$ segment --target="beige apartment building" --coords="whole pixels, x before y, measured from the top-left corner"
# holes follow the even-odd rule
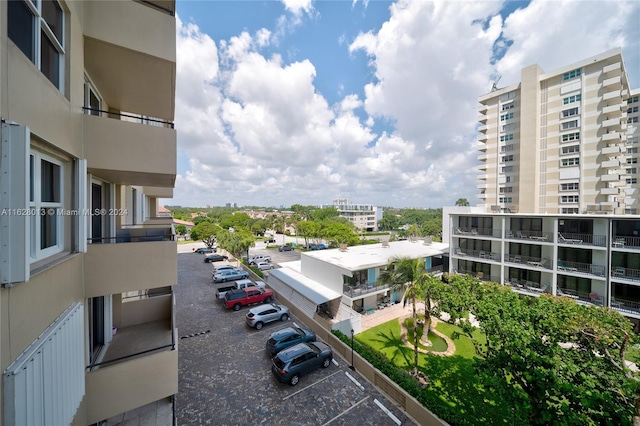
[[[0,181],[0,364],[3,374],[0,390],[0,425],[89,425],[156,401],[170,402],[178,388],[178,363],[173,288],[177,281],[176,246],[171,218],[157,215],[159,198],[172,198],[176,174],[176,133],[174,127],[176,52],[175,1],[104,1],[20,0],[0,3],[0,115],[2,119]]]
[[[640,129],[638,124],[639,90],[630,90],[621,49],[614,49],[550,72],[544,72],[537,64],[522,69],[520,82],[507,87],[497,88],[479,98],[479,129],[480,171],[479,198],[489,211],[565,214],[638,214],[638,140]]]
[[[333,200],[333,204],[325,205],[320,205],[319,208],[335,208],[339,213],[340,217],[344,217],[352,223],[360,230],[368,232],[374,232],[379,230],[379,221],[381,221],[383,215],[383,211],[382,207],[377,207],[371,204],[355,204],[351,202],[349,198],[338,198]]]

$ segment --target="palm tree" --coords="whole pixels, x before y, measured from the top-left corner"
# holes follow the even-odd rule
[[[412,303],[412,312],[414,332],[414,368],[413,372],[414,376],[418,377],[418,347],[419,339],[417,331],[417,319],[416,300],[423,297],[425,280],[427,277],[425,269],[425,264],[423,259],[397,258],[391,260],[387,267],[380,275],[380,282],[388,286],[393,290],[405,289],[404,300],[411,299]],[[426,323],[423,332],[426,327]]]

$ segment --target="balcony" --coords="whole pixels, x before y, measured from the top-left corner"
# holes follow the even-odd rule
[[[488,125],[484,124],[486,125],[483,125],[479,126],[478,131],[482,133],[485,133],[488,129]]]
[[[172,294],[121,303],[120,315],[114,315],[114,323],[118,328],[101,362],[87,367],[86,382],[86,398],[89,424],[93,424],[105,419],[172,395],[178,392],[178,364],[177,331],[173,323],[173,315],[174,299]]]
[[[599,306],[604,306],[604,297],[594,292],[588,293],[578,291],[570,289],[558,287],[557,292],[558,297],[567,297],[584,304],[589,304]]]
[[[482,162],[486,162],[486,161],[488,157],[486,153],[482,153],[477,156],[477,160]]]
[[[612,183],[613,182],[620,182],[621,180],[621,175],[617,173],[608,173],[610,174],[605,174],[601,176],[601,181],[604,182],[608,182]]]
[[[614,118],[608,119],[602,122],[603,129],[604,128],[605,128],[609,131],[621,131],[622,127],[621,123],[621,119],[617,117],[618,118]]]
[[[123,111],[129,111],[172,120],[175,102],[176,48],[176,18],[170,14],[135,1],[125,1],[111,2],[93,1],[84,3],[83,29],[84,33],[84,67],[96,85],[107,104],[111,107]],[[175,2],[162,2],[168,5]]]
[[[621,76],[613,76],[615,77],[608,78],[603,81],[603,87],[605,87],[610,90],[613,89],[622,89],[622,83]]]
[[[616,105],[611,105],[603,108],[602,112],[607,115],[607,117],[611,118],[616,117],[620,117],[622,114],[622,110],[623,104],[614,104]]]
[[[621,62],[617,62],[606,66],[602,69],[603,74],[609,74],[616,75],[620,73],[621,73]]]
[[[606,269],[604,265],[591,264],[587,263],[576,262],[557,259],[557,268],[558,272],[568,272],[577,273],[595,276],[600,277],[605,277],[605,273]]]
[[[603,135],[602,136],[602,141],[610,143],[612,142],[614,143],[618,143],[622,141],[622,133],[618,132],[610,132]]]
[[[478,135],[478,141],[487,143],[486,142],[488,137],[487,137],[486,133],[482,133]]]
[[[622,102],[622,94],[621,90],[613,90],[604,94],[602,98],[605,101],[611,101],[619,103]]]
[[[627,249],[640,250],[640,237],[635,236],[631,236],[615,235],[611,240],[611,247],[621,249]]]
[[[550,293],[551,291],[549,284],[543,284],[527,280],[517,278],[513,277],[505,281],[503,284],[511,287],[516,292],[528,295],[538,296],[544,293]]]
[[[618,188],[613,188],[608,187],[600,189],[600,193],[603,195],[619,195],[620,193],[620,189]]]
[[[145,186],[142,191],[146,195],[150,197],[161,198],[173,198],[173,194],[174,190],[172,187],[159,187]]]
[[[384,285],[379,282],[374,283],[368,283],[352,285],[346,284],[343,285],[343,294],[348,297],[352,299],[360,298],[360,297],[385,291],[389,289],[389,285]]]
[[[616,145],[609,145],[605,147],[602,148],[601,153],[608,156],[610,155],[612,156],[616,156],[623,153],[624,152],[626,152],[626,147],[622,145],[614,144]]]
[[[621,161],[618,159],[609,159],[611,160],[602,161],[601,163],[601,167],[606,168],[615,168],[617,169],[621,167]]]
[[[495,238],[501,238],[502,233],[501,229],[485,228],[459,227],[454,227],[453,232],[454,235],[459,236],[488,237]]]
[[[147,236],[138,236],[140,230],[133,230],[128,242],[99,244],[95,242],[87,246],[87,252],[84,257],[85,277],[85,297],[94,297],[175,285],[177,281],[177,251],[176,242],[171,240],[152,241],[163,237]],[[123,235],[118,237],[117,241],[127,241],[127,237]]]
[[[110,118],[91,115],[83,115],[83,135],[89,172],[112,183],[132,185],[163,187],[173,188],[176,176],[176,133],[174,129],[136,123]]]

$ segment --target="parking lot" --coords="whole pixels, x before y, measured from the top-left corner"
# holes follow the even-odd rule
[[[301,378],[300,383],[295,387],[280,383],[272,376],[270,359],[265,349],[266,338],[273,331],[295,323],[303,325],[300,319],[293,317],[285,323],[278,321],[267,325],[259,331],[245,325],[246,307],[237,312],[225,308],[215,297],[216,285],[211,282],[211,269],[215,264],[204,263],[202,254],[180,253],[178,257],[178,284],[175,289],[177,303],[176,316],[179,338],[179,391],[176,398],[176,413],[179,424],[243,425],[248,424],[337,425],[389,425],[416,424],[357,373],[350,370],[347,361],[334,354],[334,363],[326,369],[321,368]],[[274,257],[274,262],[298,258],[300,253],[287,252]],[[255,249],[251,254],[266,253],[273,254],[273,250]]]

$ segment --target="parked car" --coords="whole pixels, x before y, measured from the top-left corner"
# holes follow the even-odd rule
[[[212,273],[212,278],[217,273],[227,270],[237,270],[242,271],[242,269],[240,268],[238,268],[228,264],[224,265],[221,265],[213,268]]]
[[[267,255],[257,255],[250,257],[248,260],[249,264],[256,264],[259,262],[270,262],[271,260],[271,256]]]
[[[289,319],[289,310],[287,306],[273,303],[274,304],[264,305],[252,308],[246,313],[246,324],[260,331],[264,324],[280,320],[284,322]]]
[[[254,286],[246,288],[227,291],[224,297],[225,306],[230,309],[237,311],[243,306],[262,303],[270,303],[273,301],[274,295],[273,291],[268,289],[263,289]]]
[[[292,246],[288,245],[283,245],[278,248],[279,253],[280,252],[287,251],[292,251],[295,249]]]
[[[211,253],[215,253],[216,249],[215,248],[203,247],[204,248],[199,248],[195,250],[194,249],[194,253],[202,254]]]
[[[327,246],[324,244],[310,244],[308,247],[309,250],[322,250],[327,249]]]
[[[265,242],[268,244],[275,244],[276,242],[277,241],[273,238],[269,238],[271,239],[267,239]]]
[[[226,256],[215,253],[214,254],[210,254],[205,257],[204,260],[205,263],[221,261],[227,260],[229,258]]]
[[[333,356],[331,348],[323,342],[310,342],[308,343],[300,343],[283,350],[272,358],[272,373],[281,383],[288,383],[293,386],[297,385],[301,376],[309,373],[320,367],[327,368],[331,363]]]
[[[261,261],[262,262],[257,262],[255,265],[255,267],[261,271],[272,269],[274,268],[274,265],[269,262]]]
[[[261,281],[253,282],[249,279],[242,279],[244,280],[239,280],[230,285],[225,285],[217,288],[216,294],[216,298],[220,300],[224,300],[226,292],[238,289],[243,289],[246,287],[254,286],[264,290],[266,287],[265,283]]]
[[[272,357],[279,352],[291,346],[293,346],[299,343],[310,342],[314,342],[316,339],[316,335],[312,330],[301,328],[294,323],[294,326],[285,328],[271,333],[266,343],[266,349]]]
[[[245,271],[241,270],[226,270],[215,274],[213,277],[213,281],[217,283],[220,282],[234,281],[249,278],[249,273]]]

